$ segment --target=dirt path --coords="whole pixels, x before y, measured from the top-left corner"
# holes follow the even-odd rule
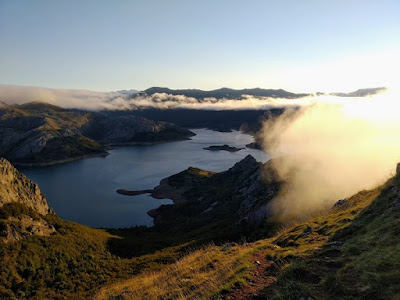
[[[256,296],[264,289],[276,281],[276,277],[272,275],[273,273],[271,269],[275,268],[272,266],[273,262],[266,259],[262,251],[257,253],[252,257],[252,261],[254,265],[254,269],[252,270],[252,274],[247,284],[236,288],[222,299],[227,300],[234,300],[251,299]]]

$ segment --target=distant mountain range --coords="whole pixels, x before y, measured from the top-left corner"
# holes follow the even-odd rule
[[[140,91],[133,89],[129,89],[131,90],[119,90],[118,93],[130,95],[138,94],[139,92]]]
[[[159,93],[164,93],[170,95],[182,95],[200,100],[207,98],[224,99],[239,99],[246,95],[257,97],[283,98],[288,99],[296,99],[314,95],[310,93],[294,93],[286,91],[282,89],[266,89],[258,88],[240,89],[222,88],[208,91],[197,89],[172,89],[164,87],[152,87],[143,91],[139,91],[134,89],[117,91],[120,93],[126,95],[130,95],[133,97],[146,95],[150,96]],[[388,89],[384,87],[378,87],[376,88],[366,88],[347,93],[340,92],[330,93],[319,92],[315,95],[328,95],[342,97],[366,97],[384,92]]]
[[[167,88],[159,87],[152,87],[143,91],[148,95],[152,95],[156,93],[164,93],[174,95],[183,95],[188,97],[192,97],[198,99],[202,99],[212,97],[212,98],[221,99],[223,98],[228,99],[238,99],[245,95],[249,95],[257,97],[287,98],[290,99],[302,98],[311,94],[301,93],[297,94],[286,91],[282,89],[264,89],[258,88],[235,90],[237,89],[224,88],[208,91],[197,89],[179,89],[175,90]]]
[[[333,93],[329,94],[332,95],[342,97],[365,97],[370,96],[381,93],[387,91],[387,88],[383,87],[379,87],[377,88],[371,88],[359,89],[353,92],[347,93]]]

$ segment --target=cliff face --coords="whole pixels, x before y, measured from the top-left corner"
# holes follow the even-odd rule
[[[15,169],[7,160],[0,158],[0,207],[8,203],[18,202],[23,204],[32,209],[41,215],[45,215],[51,212],[51,211],[44,196],[41,192],[37,184],[32,181]]]
[[[241,225],[254,225],[266,220],[265,219],[271,214],[270,206],[270,202],[279,192],[281,184],[278,180],[278,178],[271,166],[271,161],[264,164],[257,163],[253,157],[249,156],[243,160],[240,164],[231,169],[238,168],[239,177],[238,178],[235,185],[235,191],[232,198],[234,202],[239,202],[240,206],[237,213],[238,221],[236,224]]]

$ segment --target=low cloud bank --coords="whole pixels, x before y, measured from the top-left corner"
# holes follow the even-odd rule
[[[234,110],[257,109],[265,109],[277,107],[289,107],[308,106],[327,96],[313,96],[297,99],[293,99],[261,97],[256,97],[249,95],[244,95],[239,99],[221,99],[211,98],[198,99],[181,95],[172,95],[164,93],[156,93],[150,96],[137,94],[134,97],[125,91],[119,92],[97,92],[86,90],[53,89],[36,87],[30,87],[7,85],[0,85],[0,101],[10,104],[20,104],[35,101],[45,102],[67,108],[79,108],[93,110],[130,110],[148,108],[166,109],[181,108],[211,110]],[[333,96],[328,98],[342,98]]]
[[[281,178],[287,182],[280,194],[273,202],[272,207],[275,213],[284,218],[303,216],[331,206],[338,200],[352,195],[361,190],[372,188],[382,183],[393,174],[397,163],[400,159],[400,123],[398,102],[400,98],[394,91],[368,98],[338,98],[326,97],[296,111],[288,110],[282,115],[273,120],[268,120],[264,125],[263,131],[264,145],[266,149],[270,149],[273,157],[280,157],[273,165]]]

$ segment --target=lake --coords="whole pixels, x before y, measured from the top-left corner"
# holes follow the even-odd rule
[[[52,166],[36,168],[19,168],[25,175],[39,184],[40,189],[47,199],[49,205],[54,209],[58,216],[64,219],[95,227],[129,227],[139,225],[151,226],[154,220],[145,213],[163,204],[172,204],[171,200],[167,199],[163,200],[153,199],[150,195],[128,196],[120,195],[115,192],[119,188],[131,190],[152,189],[164,178],[184,170],[191,166],[212,171],[225,171],[249,154],[253,155],[257,160],[265,162],[268,158],[267,154],[259,150],[247,148],[233,153],[225,151],[206,151],[203,147],[226,144],[237,147],[243,147],[253,141],[253,137],[237,131],[224,133],[203,129],[194,129],[195,136],[190,140],[142,146],[121,146],[109,151],[110,155],[103,157],[95,157]]]

